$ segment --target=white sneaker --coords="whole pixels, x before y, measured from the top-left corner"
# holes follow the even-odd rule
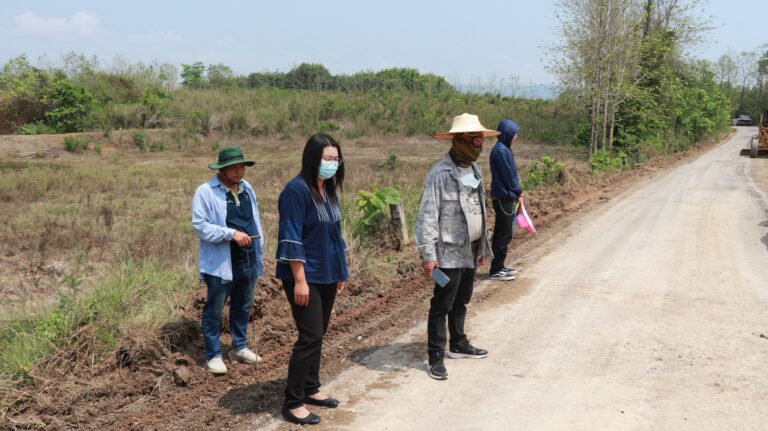
[[[227,373],[227,368],[220,356],[217,356],[206,362],[205,368],[213,374],[217,374],[218,375]]]
[[[229,351],[228,355],[231,359],[236,360],[240,362],[252,364],[263,361],[261,357],[246,347],[242,349],[236,351],[232,350]]]

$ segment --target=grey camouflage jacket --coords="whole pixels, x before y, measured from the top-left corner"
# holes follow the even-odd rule
[[[492,257],[486,226],[485,194],[482,183],[482,175],[476,162],[471,164],[476,175],[481,181],[479,188],[482,213],[483,233],[480,239],[476,241],[474,249],[469,237],[469,228],[465,215],[469,210],[463,196],[469,189],[461,184],[459,167],[447,155],[434,165],[428,175],[425,184],[415,228],[415,241],[423,262],[438,262],[441,268],[474,268],[477,257]]]

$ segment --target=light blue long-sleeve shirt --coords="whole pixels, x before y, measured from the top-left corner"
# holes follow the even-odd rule
[[[226,283],[233,280],[230,242],[236,230],[227,227],[226,223],[227,209],[226,195],[228,190],[219,180],[218,175],[214,175],[212,179],[197,188],[192,203],[192,225],[200,239],[199,268],[200,278],[203,273],[219,277]],[[253,216],[259,238],[257,254],[258,260],[263,256],[264,238],[263,231],[261,226],[258,205],[254,191],[248,182],[243,180],[241,184],[251,198]],[[263,275],[263,265],[259,264],[259,275]]]

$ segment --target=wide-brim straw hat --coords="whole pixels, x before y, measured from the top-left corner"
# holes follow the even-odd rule
[[[454,117],[451,129],[447,132],[434,134],[432,138],[441,139],[452,139],[453,135],[460,133],[482,133],[484,137],[499,136],[501,132],[485,128],[480,122],[478,116],[466,113]]]
[[[225,146],[219,151],[218,162],[209,164],[209,168],[216,170],[229,166],[237,164],[243,164],[247,166],[252,166],[256,163],[251,160],[245,160],[241,147],[237,146]]]

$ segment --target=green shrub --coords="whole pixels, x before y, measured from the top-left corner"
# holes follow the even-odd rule
[[[245,112],[242,110],[238,109],[230,113],[225,125],[225,129],[230,133],[237,133],[241,134],[250,128]]]
[[[205,135],[209,135],[211,128],[211,121],[210,114],[202,111],[198,109],[194,109],[190,111],[187,117],[188,125],[190,132],[195,133],[199,133]]]
[[[170,100],[170,95],[164,90],[160,88],[147,88],[142,95],[142,104],[147,110],[150,118],[162,113],[166,110]]]
[[[261,123],[254,126],[250,129],[250,135],[254,137],[265,136],[269,135],[269,126],[265,123]]]
[[[535,188],[541,185],[547,185],[562,184],[564,179],[563,170],[564,172],[564,166],[561,162],[557,162],[547,155],[542,155],[539,161],[535,162],[521,182],[523,189],[530,189]]]
[[[185,148],[188,141],[186,131],[182,128],[174,128],[171,135],[173,141],[178,149]]]
[[[316,122],[315,129],[317,132],[335,132],[339,130],[340,130],[340,126],[334,122],[330,121],[321,121],[317,123]]]
[[[83,137],[70,136],[66,136],[64,139],[64,144],[66,152],[76,153],[80,153],[87,150],[88,142],[87,138]]]
[[[590,157],[588,163],[591,171],[596,172],[622,170],[626,167],[626,155],[622,152],[620,152],[614,156],[609,151],[598,151]]]
[[[398,164],[398,160],[397,155],[393,152],[389,152],[387,160],[383,163],[378,165],[379,168],[386,171],[392,171],[396,169]]]
[[[338,100],[334,98],[335,99],[327,99],[323,102],[320,110],[318,114],[318,118],[322,120],[326,120],[338,118],[340,117],[341,110],[341,106],[338,105]]]
[[[86,126],[86,120],[93,106],[93,98],[90,93],[83,88],[75,85],[65,78],[59,78],[48,88],[46,93],[43,98],[43,102],[50,107],[45,114],[47,120],[50,126],[57,131],[63,133],[81,131],[85,130]]]
[[[149,151],[152,152],[161,152],[165,150],[165,145],[164,141],[160,140],[156,141],[153,141],[149,146]]]
[[[582,121],[577,125],[569,143],[574,146],[587,148],[589,147],[591,128],[590,124],[586,121]]]
[[[77,291],[71,294],[63,294],[59,296],[59,304],[55,309],[35,322],[33,328],[34,333],[39,337],[51,343],[57,343],[63,339],[66,335],[75,328],[77,311],[76,308],[76,297]]]
[[[136,128],[141,126],[141,114],[144,108],[142,105],[135,103],[131,104],[111,105],[104,108],[105,110],[105,115],[104,124],[100,127],[103,129],[107,128],[120,129]]]
[[[389,216],[389,205],[400,203],[400,194],[397,190],[388,187],[380,189],[375,185],[371,185],[370,192],[366,191],[359,191],[357,195],[361,198],[357,201],[357,207],[360,213],[358,217],[353,224],[353,235],[360,238],[366,238],[371,237],[384,228],[384,224]]]
[[[140,151],[146,151],[147,147],[147,139],[146,135],[143,131],[139,131],[132,134],[133,141]]]
[[[345,138],[350,139],[356,139],[365,135],[365,131],[361,128],[354,128],[350,129],[346,129],[344,130],[344,134]]]
[[[22,135],[32,135],[49,134],[53,134],[57,131],[40,120],[36,122],[28,123],[20,126],[15,129],[15,133]]]

